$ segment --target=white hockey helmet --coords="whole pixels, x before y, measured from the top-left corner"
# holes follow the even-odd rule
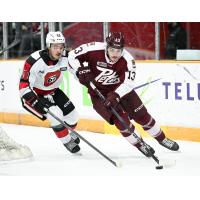
[[[60,31],[55,31],[57,32],[49,32],[46,37],[46,45],[48,49],[52,43],[61,43],[65,44],[65,39],[63,35]]]

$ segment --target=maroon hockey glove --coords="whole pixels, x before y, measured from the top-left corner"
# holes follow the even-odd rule
[[[79,82],[87,87],[89,87],[90,81],[92,81],[94,78],[94,76],[91,71],[90,67],[79,67],[77,72],[76,74],[79,80]]]
[[[118,94],[114,92],[109,92],[107,95],[106,102],[105,100],[104,105],[108,108],[112,106],[113,108],[117,108],[119,104],[120,100],[120,98],[119,94]]]

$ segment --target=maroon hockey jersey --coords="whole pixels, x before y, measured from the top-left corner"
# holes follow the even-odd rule
[[[95,78],[95,84],[98,89],[105,95],[110,91],[114,91],[122,97],[128,93],[132,90],[134,86],[133,87],[135,77],[135,73],[136,68],[134,59],[124,48],[121,57],[116,63],[112,63],[109,59],[106,53],[106,43],[92,42],[93,43],[84,44],[80,46],[73,51],[69,52],[68,57],[69,64],[74,72],[73,73],[75,74],[78,68],[81,67],[86,66],[90,67],[91,71]],[[95,95],[91,88],[88,92],[92,95]]]

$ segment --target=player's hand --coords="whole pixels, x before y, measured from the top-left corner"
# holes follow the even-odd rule
[[[105,100],[104,105],[108,108],[112,106],[113,108],[117,108],[119,104],[120,100],[120,98],[119,94],[118,94],[115,92],[109,92],[107,95],[106,102]]]
[[[37,98],[38,99],[35,99],[32,103],[32,107],[37,111],[42,114],[46,114],[46,111],[43,109],[48,108],[41,100]]]
[[[90,80],[91,82],[94,78],[94,76],[91,71],[90,67],[79,67],[77,72],[76,74],[79,80],[79,82],[87,87],[89,87],[90,83]]]
[[[26,94],[22,97],[25,101],[25,103],[29,105],[29,106],[33,108],[38,112],[42,114],[46,114],[46,110],[45,112],[44,108],[49,108],[51,105],[51,103],[45,98],[44,97],[40,98],[32,91]]]

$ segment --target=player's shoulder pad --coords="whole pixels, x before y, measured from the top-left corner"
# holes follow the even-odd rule
[[[134,60],[134,58],[125,48],[123,51],[123,56],[127,61],[132,60]]]
[[[130,67],[134,67],[135,69],[135,60],[133,56],[125,49],[123,51],[123,56],[126,61],[128,66]]]
[[[35,64],[37,60],[41,57],[39,53],[39,51],[37,51],[33,53],[26,59],[26,62],[30,64],[31,65]]]
[[[93,42],[85,44],[87,46],[88,50],[92,50],[90,51],[97,50],[102,50],[106,49],[106,44],[102,42]]]
[[[82,44],[82,45],[78,47],[74,50],[69,53],[69,55],[73,54],[78,55],[84,54],[92,51],[104,50],[106,48],[106,44],[102,42],[89,42],[91,43]]]
[[[42,56],[40,54],[41,50],[39,50],[31,54],[31,57],[35,59],[36,60],[37,60]]]

